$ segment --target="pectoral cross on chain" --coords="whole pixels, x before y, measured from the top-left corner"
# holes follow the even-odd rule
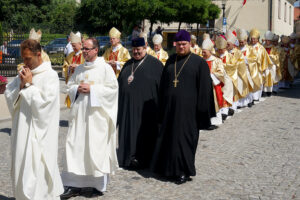
[[[174,80],[173,81],[175,89],[177,87],[177,83],[179,83],[178,79],[177,78]]]

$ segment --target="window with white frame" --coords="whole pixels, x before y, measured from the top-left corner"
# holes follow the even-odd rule
[[[287,3],[285,1],[284,6],[284,20],[286,23],[287,19]]]
[[[278,0],[278,19],[281,19],[281,0]]]

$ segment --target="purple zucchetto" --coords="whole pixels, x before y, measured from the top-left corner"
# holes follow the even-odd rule
[[[191,40],[190,33],[184,30],[180,30],[180,31],[176,33],[175,38],[175,42],[182,41],[186,41],[190,42]]]
[[[145,42],[144,38],[140,37],[138,38],[136,38],[132,40],[132,47],[138,47],[145,46]]]

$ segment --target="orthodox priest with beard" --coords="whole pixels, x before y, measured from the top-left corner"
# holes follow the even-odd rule
[[[216,115],[215,111],[212,84],[209,68],[205,60],[196,54],[191,53],[190,48],[190,35],[186,30],[181,30],[175,35],[176,47],[176,53],[169,58],[164,68],[161,80],[159,94],[159,121],[161,124],[160,132],[157,140],[157,144],[153,158],[153,165],[150,169],[162,176],[175,180],[175,183],[181,184],[191,180],[190,176],[196,176],[195,161],[195,157],[199,134],[199,129],[206,129],[211,126],[210,118]]]
[[[118,159],[120,167],[135,169],[148,167],[153,154],[154,144],[156,140],[158,132],[158,123],[157,119],[158,111],[158,92],[160,80],[163,68],[163,64],[159,60],[146,53],[147,46],[143,37],[132,40],[133,54],[133,58],[126,62],[118,78],[119,86],[119,108],[118,115],[119,137],[119,147],[117,151]]]

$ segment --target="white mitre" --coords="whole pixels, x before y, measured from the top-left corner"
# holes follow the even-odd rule
[[[72,31],[70,34],[70,39],[71,43],[81,43],[81,33],[79,32],[78,31],[75,35]]]
[[[248,36],[248,34],[246,30],[244,29],[238,29],[237,32],[237,39],[240,40],[247,40]]]
[[[212,51],[214,47],[214,45],[212,41],[210,41],[212,40],[208,38],[204,40],[203,40],[202,44],[202,48],[203,50],[207,50]]]
[[[154,44],[161,44],[163,40],[163,37],[159,34],[155,34],[152,40]]]
[[[29,34],[29,39],[35,40],[40,43],[42,34],[41,30],[39,30],[36,32],[34,28],[32,28]]]
[[[272,41],[274,37],[274,34],[270,31],[269,30],[265,32],[264,36],[265,40],[269,40]]]
[[[234,36],[233,31],[227,31],[226,36],[227,42],[229,42],[233,44],[235,44],[237,39],[235,35]]]

